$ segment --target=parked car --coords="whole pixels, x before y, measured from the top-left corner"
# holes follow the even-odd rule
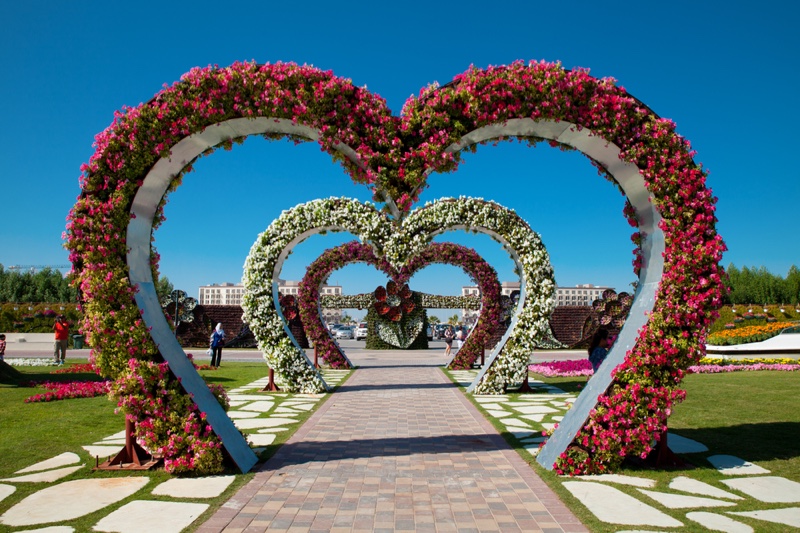
[[[359,340],[366,339],[368,331],[366,322],[359,323],[354,332],[355,340]]]
[[[426,334],[427,332],[427,339],[429,340],[433,340],[433,328],[430,324],[429,326],[428,324]]]
[[[354,336],[352,327],[347,326],[343,326],[335,330],[335,338],[340,339],[353,339]]]

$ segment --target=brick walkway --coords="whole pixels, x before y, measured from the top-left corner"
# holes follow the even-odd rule
[[[323,531],[564,531],[571,532],[588,531],[446,377],[438,366],[445,360],[434,350],[415,352],[371,352],[364,350],[348,350],[348,356],[360,368],[295,434],[228,503],[199,528],[198,532]]]

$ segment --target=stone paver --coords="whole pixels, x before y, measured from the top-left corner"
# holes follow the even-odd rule
[[[121,533],[138,533],[149,531],[164,533],[180,533],[208,508],[208,504],[175,502],[149,501],[136,500],[126,504],[103,518],[93,527],[94,531]]]
[[[0,517],[0,523],[10,526],[20,526],[35,525],[70,520],[98,510],[123,499],[133,494],[149,482],[147,477],[123,477],[125,478],[85,479],[71,481],[52,486],[32,494],[15,505]]]
[[[317,530],[570,531],[588,531],[544,483],[436,367],[442,362],[425,353],[405,352],[399,355],[388,353],[365,353],[353,361],[360,368],[294,435],[257,473],[255,478],[199,528],[198,532],[225,531],[231,532],[276,530],[309,531]]]
[[[15,474],[22,474],[31,472],[35,472],[52,469],[69,465],[73,465],[80,462],[80,458],[77,454],[70,452],[65,452],[50,459],[36,463],[28,467],[22,469],[15,472]]]

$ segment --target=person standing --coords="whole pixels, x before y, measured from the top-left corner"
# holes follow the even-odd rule
[[[6,338],[5,334],[0,334],[0,362],[4,362],[4,357],[6,346]]]
[[[466,335],[465,334],[464,329],[460,326],[459,325],[455,336],[457,348],[460,350],[463,345],[463,339],[464,341]]]
[[[69,325],[64,316],[65,315],[58,315],[53,328],[55,336],[54,349],[54,354],[55,364],[59,365],[63,365],[65,360],[69,334]]]
[[[212,352],[210,365],[216,368],[220,367],[222,350],[224,343],[225,333],[221,323],[218,323],[210,339]]]
[[[609,334],[608,330],[601,328],[593,336],[588,349],[589,359],[593,369],[593,373],[596,373],[599,367],[605,359],[608,353],[608,340]]]
[[[446,327],[445,329],[444,336],[446,347],[444,355],[448,358],[451,354],[452,344],[453,343],[454,335],[453,331],[451,327]]]

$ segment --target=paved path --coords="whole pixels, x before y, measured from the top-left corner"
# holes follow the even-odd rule
[[[255,477],[197,531],[201,532],[312,531],[386,531],[405,530],[428,531],[588,531],[520,457],[444,375],[439,367],[445,359],[431,351],[395,353],[348,349],[348,356],[360,368],[257,473]]]

